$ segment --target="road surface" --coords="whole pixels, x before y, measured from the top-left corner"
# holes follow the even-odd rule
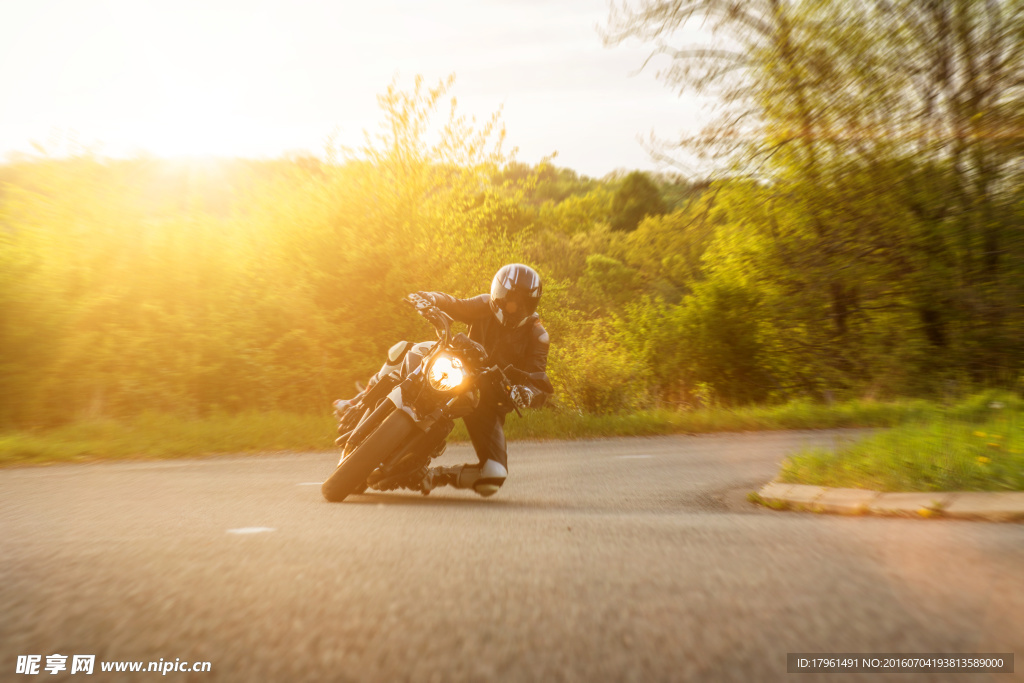
[[[318,484],[333,468],[334,454],[321,453],[68,465],[0,470],[0,680],[381,681],[658,681],[859,680],[856,674],[786,674],[787,652],[943,653],[1012,652],[1024,657],[1024,524],[837,517],[765,510],[745,502],[745,495],[773,477],[783,456],[802,445],[831,446],[851,433],[810,431],[511,444],[510,480],[494,498],[480,499],[464,491],[370,493],[336,505],[321,500]],[[101,662],[211,662],[209,673],[103,673]],[[68,670],[34,676],[15,673],[19,655],[68,655]],[[889,680],[1005,680],[1024,677],[1022,661],[1013,675],[893,674]],[[96,655],[94,676],[70,675],[71,654]],[[446,465],[473,459],[469,446],[454,445],[440,462]]]

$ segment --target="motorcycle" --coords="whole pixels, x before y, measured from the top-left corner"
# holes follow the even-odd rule
[[[512,385],[502,368],[491,362],[483,346],[462,333],[452,334],[453,319],[428,300],[416,294],[410,294],[403,300],[434,326],[438,342],[416,344],[400,342],[389,351],[387,364],[378,376],[378,381],[339,416],[341,457],[334,471],[322,484],[321,491],[326,501],[341,502],[350,495],[362,493],[368,488],[383,491],[405,488],[429,494],[419,486],[431,460],[441,455],[457,418],[467,415],[479,405],[482,391],[491,386],[497,389],[502,402],[521,414],[512,397]]]

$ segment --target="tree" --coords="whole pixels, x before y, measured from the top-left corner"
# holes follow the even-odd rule
[[[645,217],[663,215],[666,211],[666,206],[657,187],[644,172],[634,171],[627,175],[615,194],[612,203],[612,219],[611,226],[613,230],[627,232],[634,231]]]
[[[757,179],[743,224],[731,228],[733,247],[741,245],[750,286],[789,301],[788,321],[774,320],[825,375],[834,368],[851,383],[885,364],[868,349],[893,349],[890,325],[899,322],[898,350],[915,348],[915,334],[936,352],[916,356],[930,374],[966,366],[975,381],[1020,368],[1024,263],[1017,193],[1024,167],[1024,2],[865,0],[851,3],[832,0],[693,0],[689,2],[647,1],[613,6],[604,36],[609,46],[632,37],[654,43],[651,60],[669,57],[659,76],[672,88],[718,98],[718,117],[704,130],[679,142],[678,146],[714,163],[720,173]],[[693,46],[671,45],[678,28],[695,21],[704,21],[718,42]],[[735,267],[736,257],[718,247],[719,267]]]
[[[679,293],[692,287],[695,282],[703,279],[703,255],[714,238],[715,221],[722,213],[713,213],[714,199],[713,194],[690,203],[672,213],[647,218],[641,222],[637,229],[627,236],[624,244],[628,262],[639,267],[644,275],[651,280],[663,282]]]
[[[196,414],[253,409],[322,410],[332,398],[378,367],[385,350],[399,338],[422,339],[431,332],[400,303],[406,292],[437,288],[464,295],[478,293],[502,263],[520,260],[509,225],[522,200],[512,183],[496,187],[491,180],[505,159],[501,149],[503,134],[498,115],[480,124],[457,115],[453,99],[439,122],[435,116],[452,84],[450,80],[429,89],[419,78],[410,92],[392,86],[380,99],[384,119],[380,134],[339,163],[303,158],[233,164],[225,171],[150,159],[111,161],[88,155],[64,160],[42,159],[3,169],[7,186],[0,197],[0,383],[0,425],[33,425],[77,418],[123,417],[147,410]]]

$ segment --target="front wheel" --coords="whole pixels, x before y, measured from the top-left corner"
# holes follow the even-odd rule
[[[342,454],[338,462],[339,465],[350,456],[352,451],[347,444],[342,450]],[[368,482],[364,482],[348,495],[358,494],[362,494],[368,486]]]
[[[340,463],[328,479],[323,482],[321,489],[324,498],[330,502],[341,502],[348,496],[365,489],[367,478],[388,456],[405,443],[415,430],[415,424],[412,417],[402,410],[395,410],[349,455]]]

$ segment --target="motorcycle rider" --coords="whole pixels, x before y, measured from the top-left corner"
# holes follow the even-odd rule
[[[536,310],[542,291],[541,278],[533,268],[519,263],[504,265],[494,276],[489,293],[466,299],[458,299],[440,292],[417,292],[457,321],[469,324],[469,338],[482,345],[494,363],[505,369],[505,374],[513,384],[511,396],[518,408],[539,407],[553,392],[546,370],[550,338],[539,320]],[[481,392],[479,406],[463,418],[478,458],[478,463],[426,469],[418,489],[425,494],[436,488],[448,485],[463,489],[471,489],[485,497],[495,494],[506,479],[508,472],[506,444],[503,427],[506,414],[512,410],[502,391],[486,386]],[[372,384],[383,371],[370,380]]]

